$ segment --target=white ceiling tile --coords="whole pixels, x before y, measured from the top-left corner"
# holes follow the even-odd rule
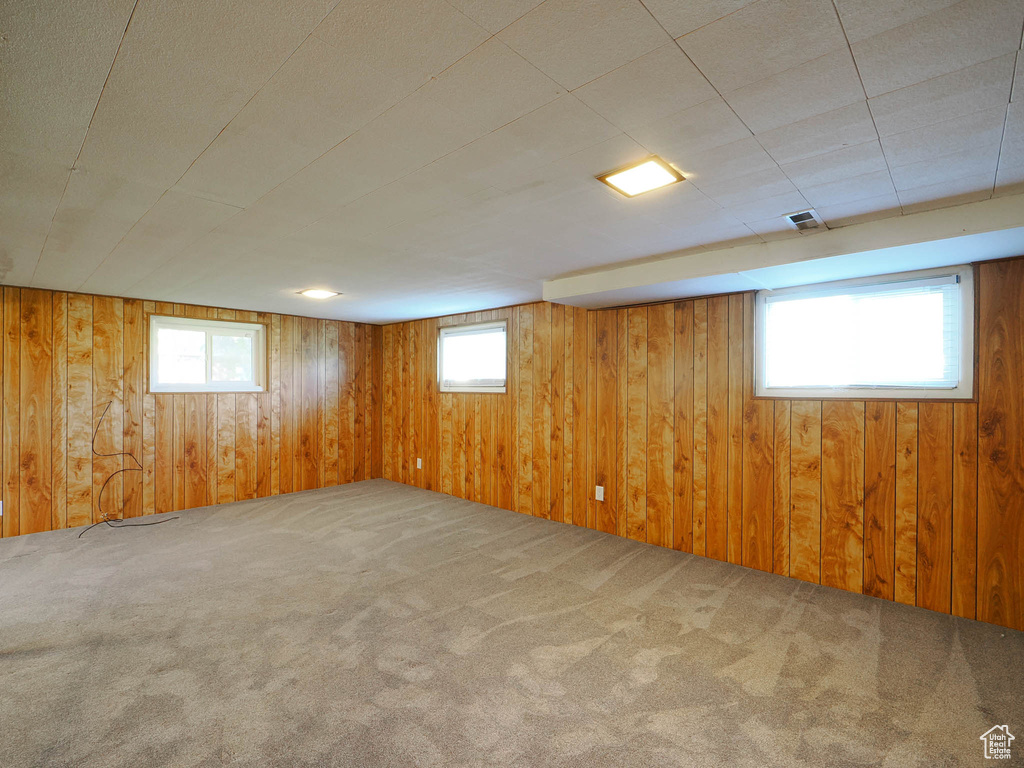
[[[24,154],[41,153],[70,167],[79,151],[102,87],[133,6],[132,0],[65,2],[46,0],[41,2],[15,2],[3,4],[3,29],[0,50],[0,130],[4,151]]]
[[[632,129],[628,133],[648,149],[685,170],[690,160],[707,151],[751,136],[750,132],[742,122],[721,98],[717,97],[652,123]]]
[[[630,0],[548,0],[500,32],[499,38],[567,89],[572,90],[663,45],[669,39],[665,32],[640,3]]]
[[[873,198],[889,197],[895,194],[895,189],[888,169],[881,170],[825,183],[800,187],[801,191],[810,204],[816,209],[831,207]]]
[[[881,196],[821,207],[815,209],[830,228],[841,227],[889,217],[901,214],[900,202],[894,192]]]
[[[959,0],[901,0],[897,3],[890,0],[836,0],[838,11],[849,41],[855,43],[886,31],[903,25],[955,4]]]
[[[849,49],[844,46],[821,57],[724,94],[724,98],[755,134],[761,133],[864,100],[864,92]]]
[[[457,9],[493,34],[498,32],[539,5],[544,0],[448,0],[449,4]]]
[[[454,114],[470,119],[485,131],[492,131],[553,100],[566,92],[560,86],[500,41],[492,39],[478,47],[433,79],[419,91]]]
[[[760,134],[756,136],[768,153],[779,163],[787,163],[861,144],[878,139],[867,105],[867,101],[863,101]]]
[[[756,1],[754,0],[645,0],[644,4],[673,37],[677,38],[720,19]]]
[[[868,96],[872,97],[968,67],[1019,50],[1021,43],[1021,28],[1024,21],[1024,0],[964,0],[959,3],[854,44],[853,51]]]
[[[443,0],[342,0],[314,31],[314,35],[334,45],[356,64],[359,77],[375,71],[386,73],[408,92],[422,85],[464,56],[490,36],[486,30]]]
[[[751,137],[722,146],[713,148],[686,158],[685,163],[680,165],[688,179],[703,189],[705,183],[717,183],[740,176],[775,168],[776,164],[756,139]]]
[[[158,267],[171,260],[180,252],[236,213],[237,208],[171,190],[163,196],[124,237],[113,251],[94,271],[82,285],[82,290],[90,292],[108,291],[118,294],[128,291]]]
[[[142,4],[137,8],[101,98],[82,151],[81,164],[91,169],[166,187],[170,187],[304,39],[307,33],[294,26],[294,8],[284,8],[268,0],[255,2],[231,1],[190,6]]]
[[[924,186],[898,191],[904,213],[909,214],[969,203],[991,198],[994,181],[994,172],[979,175],[962,177]]]
[[[257,124],[291,141],[326,150],[379,115],[413,90],[420,81],[419,75],[403,66],[403,60],[397,60],[384,66],[370,67],[360,58],[358,50],[329,43],[310,35],[231,122],[233,129],[246,129]]]
[[[208,149],[202,154],[182,177],[177,188],[195,195],[239,207],[250,205],[269,191],[319,157],[320,149],[293,143],[255,125],[245,130],[225,129]]]
[[[925,126],[952,118],[967,115],[996,106],[1005,105],[1009,99],[1015,58],[1015,54],[1010,54],[869,99],[869,104],[879,135],[885,136]]]
[[[81,169],[72,173],[61,206],[54,215],[51,232],[39,261],[34,284],[50,286],[60,285],[70,290],[78,289],[91,273],[116,246],[121,239],[142,216],[156,203],[163,191],[160,187],[156,187],[120,177]]]
[[[1005,107],[997,107],[882,138],[881,142],[890,166],[895,167],[916,163],[935,162],[940,156],[951,155],[969,149],[997,147],[1001,141],[1006,111]]]
[[[872,141],[841,149],[782,165],[782,169],[791,180],[800,188],[834,182],[888,168],[879,141]]]
[[[751,203],[763,198],[774,197],[797,191],[796,187],[776,165],[766,169],[726,179],[714,178],[694,181],[704,194],[721,205],[733,207]]]
[[[721,92],[728,92],[818,58],[847,44],[831,0],[761,0],[680,38],[680,45],[700,69]]]
[[[994,183],[999,153],[998,144],[971,148],[936,158],[891,168],[892,178],[903,200],[903,191],[925,187],[936,187],[944,184],[952,187],[965,178],[973,178],[979,175],[988,178],[989,188]]]
[[[263,196],[257,204],[295,222],[309,223],[349,202],[416,170],[423,165],[418,158],[412,156],[374,131],[364,129],[352,135],[336,147]]]
[[[41,155],[26,156],[5,151],[0,151],[0,208],[0,232],[19,226],[40,231],[45,235],[68,178],[70,170],[57,159],[49,159]],[[43,243],[38,242],[40,250]]]
[[[716,97],[716,91],[675,44],[669,43],[577,89],[573,94],[619,128],[627,131],[659,120]]]

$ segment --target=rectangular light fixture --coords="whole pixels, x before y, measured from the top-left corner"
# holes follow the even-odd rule
[[[334,297],[341,294],[329,290],[312,288],[301,291],[300,294],[306,297],[316,299],[326,299]]]
[[[628,197],[633,197],[672,184],[683,181],[684,177],[670,165],[656,156],[651,156],[641,162],[600,175],[595,178]]]

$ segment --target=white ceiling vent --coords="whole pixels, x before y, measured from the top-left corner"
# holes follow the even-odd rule
[[[824,228],[827,229],[818,214],[813,209],[789,214],[783,217],[797,230],[802,231]]]

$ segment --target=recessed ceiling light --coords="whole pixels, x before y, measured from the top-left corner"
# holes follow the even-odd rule
[[[307,289],[300,292],[300,294],[309,298],[318,299],[326,299],[341,295],[337,292],[323,289],[317,289]]]
[[[683,176],[662,159],[652,156],[644,161],[595,177],[628,197],[634,197],[640,194],[684,180]]]

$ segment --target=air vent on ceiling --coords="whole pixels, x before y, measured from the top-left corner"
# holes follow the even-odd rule
[[[825,226],[816,212],[812,210],[805,211],[789,214],[784,217],[796,230],[803,231],[817,229]]]

